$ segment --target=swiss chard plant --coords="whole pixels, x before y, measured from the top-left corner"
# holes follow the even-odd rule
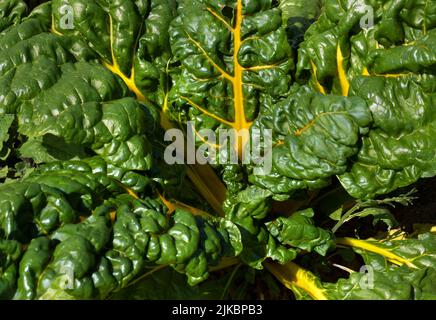
[[[436,299],[436,211],[418,219],[414,206],[423,199],[421,190],[434,187],[436,172],[436,3],[426,0],[68,0],[35,1],[29,5],[21,0],[0,1],[0,299]],[[189,152],[184,143],[190,141],[210,159],[226,160],[223,150],[236,155],[236,162],[217,161],[168,163],[168,131],[182,132],[182,152]],[[269,167],[243,158],[259,137],[272,143],[260,146],[259,155],[272,160]],[[229,145],[211,141],[209,136],[226,130],[238,133]]]

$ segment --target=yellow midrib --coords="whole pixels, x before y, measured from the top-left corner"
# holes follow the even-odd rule
[[[223,216],[224,214],[221,205],[225,198],[227,190],[221,180],[217,176],[214,170],[210,166],[188,165],[188,175],[189,177],[200,193],[219,215]],[[107,69],[121,78],[126,85],[136,96],[139,101],[144,102],[150,102],[136,85],[134,79],[135,75],[134,70],[132,67],[131,76],[127,77],[120,69],[115,57],[113,49],[113,25],[112,18],[109,14],[110,28],[110,45],[112,60],[112,65],[102,59],[102,63]],[[168,93],[166,93],[163,110],[159,110],[161,118],[161,125],[166,131],[175,127],[170,121],[165,113],[169,109],[168,102]],[[63,36],[63,34],[56,30],[54,16],[52,16],[52,21],[51,32],[56,35]],[[137,195],[128,191],[129,194],[135,198],[139,198]]]
[[[129,89],[131,91],[135,94],[138,100],[142,102],[147,102],[148,100],[142,93],[138,87],[136,85],[134,79],[134,70],[132,67],[131,76],[132,77],[127,77],[120,69],[118,65],[114,61],[112,65],[107,63],[103,61],[103,65],[113,73],[119,76],[123,81]]]
[[[241,46],[241,32],[243,16],[242,0],[238,0],[236,23],[234,35],[234,72],[235,74],[233,82],[235,105],[235,127],[243,129],[248,127],[249,125],[246,120],[245,115],[243,88],[243,69],[239,62],[238,56]]]
[[[234,122],[225,121],[215,116],[216,120],[224,123],[235,129],[238,134],[238,140],[235,147],[241,157],[242,151],[249,139],[248,130],[253,123],[246,120],[245,113],[243,86],[243,73],[245,68],[240,65],[238,58],[238,54],[240,50],[242,42],[241,36],[241,32],[243,17],[243,7],[242,0],[238,0],[237,8],[236,23],[234,30],[234,76],[226,77],[232,84],[234,96],[234,103],[235,117]],[[127,86],[136,96],[139,101],[147,102],[148,100],[136,85],[134,77],[134,68],[132,68],[130,77],[125,75],[120,68],[115,58],[113,45],[114,41],[113,36],[113,25],[112,18],[109,14],[110,30],[110,46],[112,58],[112,64],[103,61],[104,66],[112,72],[120,77]],[[209,116],[213,115],[196,105],[194,106]],[[193,104],[192,100],[185,99],[191,104]],[[163,122],[164,126],[168,126],[168,123]],[[219,71],[224,74],[223,70]]]
[[[342,95],[346,97],[349,95],[350,83],[347,76],[344,66],[344,58],[339,42],[336,51],[336,57],[337,69]],[[313,73],[313,79],[315,87],[318,91],[324,95],[326,95],[326,90],[318,80],[317,71],[317,67],[313,60],[310,60],[312,75]]]
[[[165,198],[162,194],[158,193],[159,197],[163,204],[167,207],[168,211],[167,210],[167,215],[171,215],[177,210],[183,210],[189,212],[194,216],[199,216],[207,218],[211,218],[214,217],[210,214],[204,211],[186,204],[182,202],[176,200],[172,200],[172,201]]]
[[[294,134],[296,136],[301,136],[303,132],[307,131],[309,129],[315,125],[317,121],[318,121],[323,117],[330,115],[335,115],[342,114],[347,115],[347,113],[342,111],[338,111],[334,112],[323,112],[316,115],[314,119],[310,121],[303,127],[297,130],[296,131]]]
[[[54,15],[52,13],[52,20],[51,27],[50,31],[54,34],[61,36],[63,35],[63,34],[59,32],[56,28],[55,23]]]
[[[416,268],[416,266],[412,263],[410,259],[404,258],[392,252],[387,249],[380,247],[368,241],[351,238],[337,238],[337,244],[353,247],[378,254],[384,257],[392,263],[399,265],[405,265],[411,268]]]
[[[272,263],[268,262],[264,264],[270,272],[284,285],[291,290],[294,285],[303,290],[308,294],[315,300],[329,300],[325,294],[325,288],[319,287],[315,280],[315,276],[306,270],[302,268],[296,264],[292,262],[285,265],[281,265],[277,263]]]
[[[221,76],[232,84],[233,92],[234,120],[232,121],[227,120],[210,112],[205,108],[200,106],[190,99],[186,97],[182,97],[186,102],[206,115],[225,125],[230,127],[236,131],[238,138],[235,142],[234,148],[238,153],[241,158],[242,150],[249,140],[248,130],[251,128],[252,122],[247,121],[245,111],[243,85],[243,72],[246,70],[261,70],[275,67],[275,65],[259,66],[251,68],[245,68],[239,64],[238,56],[242,43],[241,29],[244,17],[243,12],[243,4],[242,0],[238,0],[237,3],[234,27],[230,26],[221,16],[209,8],[206,9],[217,19],[222,22],[229,31],[233,33],[233,50],[234,48],[233,60],[234,66],[233,75],[229,74],[214,61],[201,46],[197,41],[196,41],[187,33],[189,40],[193,42],[212,65],[221,75]]]
[[[112,223],[113,224],[116,220],[117,216],[117,212],[118,211],[114,210],[110,212],[110,219]]]
[[[134,68],[132,68],[131,76],[127,77],[120,69],[116,61],[113,48],[113,34],[112,17],[110,16],[110,46],[112,58],[112,65],[105,62],[103,62],[106,68],[107,68],[112,72],[118,75],[125,83],[132,92],[134,92],[138,100],[144,102],[149,100],[144,96],[136,85],[134,79]],[[211,192],[209,184],[205,183],[202,179],[198,177],[200,168],[194,165],[188,166],[188,175],[202,195],[220,215],[222,213],[221,208],[221,203],[223,199],[217,197]],[[174,128],[165,113],[168,108],[168,94],[166,94],[164,103],[163,110],[160,110],[161,120],[161,126],[166,130]],[[214,187],[222,193],[225,188],[220,180],[214,179]],[[209,168],[204,170],[210,174],[213,169]],[[167,203],[171,207],[168,207],[170,211],[176,209]]]
[[[348,78],[347,73],[344,67],[344,63],[345,59],[339,44],[337,46],[336,60],[337,62],[337,68],[339,80],[340,88],[341,86],[341,91],[343,96],[348,97],[350,89],[350,82]],[[321,93],[325,95],[326,91],[319,81],[317,75],[317,67],[313,61],[313,60],[310,61],[314,84],[316,89]],[[362,71],[362,76],[373,76],[389,78],[397,78],[407,76],[411,73],[387,74],[370,74],[367,67],[364,67]]]
[[[344,59],[341,48],[340,49],[340,44],[338,44],[337,49],[337,67],[340,83],[341,89],[343,96],[347,97],[349,93],[350,85],[349,81],[348,81],[344,66]]]
[[[312,73],[314,78],[314,82],[317,90],[324,95],[326,95],[326,91],[325,89],[320,83],[318,79],[317,72],[317,67],[313,61],[313,60],[310,61]]]
[[[112,64],[110,64],[103,60],[103,65],[113,73],[119,76],[123,81],[129,89],[131,91],[135,94],[138,100],[142,102],[147,102],[148,100],[137,86],[135,82],[135,71],[133,66],[132,68],[130,77],[128,77],[123,73],[118,64],[115,55],[113,46],[114,42],[113,31],[113,22],[112,17],[113,16],[109,15],[110,30],[110,48],[111,52]]]
[[[412,74],[410,72],[408,73],[388,74],[390,73],[384,74],[378,74],[376,73],[370,74],[367,67],[364,67],[362,73],[363,76],[372,76],[388,78],[397,78],[409,76]]]
[[[235,116],[233,128],[242,135],[238,137],[237,150],[240,157],[242,154],[242,150],[248,141],[249,137],[247,132],[244,133],[243,130],[247,130],[251,127],[252,123],[247,122],[245,115],[244,97],[243,88],[243,76],[244,68],[240,65],[238,57],[242,42],[241,33],[243,18],[243,7],[242,0],[237,0],[237,7],[236,22],[234,32],[234,77],[232,81],[234,96],[234,100]]]

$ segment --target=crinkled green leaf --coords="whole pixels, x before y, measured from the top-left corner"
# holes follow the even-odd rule
[[[54,135],[48,134],[44,136],[31,139],[27,141],[20,147],[19,152],[21,157],[26,158],[33,159],[35,163],[39,164],[43,163],[47,163],[59,160],[65,160],[78,159],[87,157],[87,153],[82,146],[78,145],[69,144]]]
[[[363,258],[365,265],[359,270],[354,271],[349,269],[350,274],[348,278],[341,278],[336,282],[324,282],[312,273],[292,263],[284,266],[269,265],[269,269],[290,289],[295,291],[297,299],[359,300],[434,300],[436,296],[436,271],[434,264],[436,250],[435,233],[420,234],[417,238],[405,238],[374,240],[376,239],[362,240],[350,238],[336,239],[339,245],[350,247]]]
[[[309,252],[314,251],[324,256],[328,250],[334,248],[335,242],[333,234],[326,230],[315,226],[313,219],[314,213],[312,209],[309,209],[297,212],[288,218],[280,217],[267,224],[268,229],[271,234],[278,239],[280,243],[301,249]]]
[[[107,162],[132,170],[148,170],[151,166],[151,146],[145,134],[150,132],[146,122],[147,117],[145,108],[141,107],[133,98],[122,98],[126,91],[124,85],[111,73],[102,66],[85,63],[78,63],[74,65],[65,65],[63,74],[56,84],[33,99],[32,103],[26,102],[20,108],[20,133],[30,137],[37,137],[49,134],[62,138],[68,143],[86,146],[105,158]]]
[[[262,264],[268,257],[281,263],[286,263],[294,259],[297,255],[296,249],[288,248],[273,237],[264,224],[264,220],[267,216],[268,212],[271,208],[271,202],[270,200],[271,192],[254,186],[251,186],[243,190],[245,184],[240,182],[241,176],[237,175],[238,167],[234,166],[228,166],[224,175],[228,188],[228,196],[224,204],[227,218],[237,225],[240,230],[242,238],[243,248],[240,258],[243,262],[257,269],[264,269]]]
[[[348,279],[340,279],[338,283],[325,285],[328,291],[327,295],[334,299],[359,299],[408,300],[436,300],[436,292],[435,288],[436,278],[435,262],[436,254],[436,235],[431,233],[420,234],[416,239],[398,239],[377,241],[373,240],[367,240],[352,248],[365,260],[366,268],[361,272],[352,273]]]
[[[22,248],[19,242],[11,240],[5,240],[1,239],[0,242],[0,299],[11,299],[16,288],[16,279],[18,271],[16,264],[20,257]]]
[[[166,75],[167,71],[167,66],[171,57],[169,45],[168,26],[175,15],[176,5],[176,0],[142,0],[138,1],[130,0],[117,0],[109,2],[82,0],[56,0],[52,2],[53,24],[55,32],[67,38],[81,38],[105,65],[109,69],[123,79],[140,100],[157,102],[160,106],[164,103],[168,82]],[[72,28],[64,26],[65,18],[62,8],[67,5],[72,8]],[[79,51],[76,56],[81,60],[85,57]]]
[[[370,244],[399,257],[390,259],[390,258],[373,252],[365,249],[363,245],[362,248],[357,247],[353,247],[355,251],[362,256],[366,264],[371,266],[379,270],[385,270],[389,263],[404,264],[408,265],[413,268],[434,268],[436,259],[436,234],[431,233],[420,234],[417,238],[401,239],[385,239],[381,241],[371,240],[365,240]]]
[[[335,284],[326,284],[325,287],[327,289],[325,293],[329,299],[336,300],[432,300],[436,299],[436,292],[435,288],[436,278],[436,269],[429,268],[413,271],[407,268],[403,267],[381,272],[376,270],[370,273],[355,273],[351,274],[349,279],[341,279]]]
[[[18,299],[77,299],[104,298],[114,291],[123,288],[153,265],[171,265],[179,272],[185,273],[191,286],[207,279],[209,267],[219,264],[223,256],[236,256],[242,251],[240,231],[231,221],[215,218],[200,217],[185,209],[167,207],[162,201],[146,197],[142,201],[130,190],[119,182],[101,159],[95,158],[84,162],[76,161],[53,163],[36,171],[23,180],[1,186],[0,195],[0,236],[4,239],[16,240],[28,244],[21,261],[15,261],[12,268],[19,268],[20,272],[9,275],[12,286],[18,284],[18,289],[14,296]],[[11,285],[7,285],[0,294],[10,294]]]
[[[290,17],[301,17],[309,19],[316,19],[318,16],[322,7],[324,4],[324,0],[312,0],[308,1],[292,0],[281,0],[279,6],[282,11],[283,18],[286,22]]]
[[[8,133],[11,126],[14,120],[15,116],[10,114],[6,114],[1,116],[0,121],[0,158],[1,160],[5,154],[7,156],[8,151],[6,150],[7,148],[5,145],[9,138],[9,134]]]
[[[359,77],[353,81],[350,94],[361,97],[367,101],[374,118],[374,127],[364,139],[356,161],[349,172],[339,176],[341,182],[351,195],[361,198],[371,198],[379,194],[388,193],[398,188],[407,186],[415,182],[422,177],[433,177],[436,173],[436,155],[434,151],[436,123],[434,110],[436,105],[436,91],[427,91],[420,83],[430,82],[432,78],[415,78],[411,77],[397,78],[369,77]]]
[[[27,7],[25,2],[21,0],[5,0],[0,3],[0,31],[2,31],[11,25],[18,23],[21,19],[27,12]]]
[[[163,102],[167,83],[165,73],[170,57],[167,30],[175,11],[175,1],[163,0],[159,1],[122,1],[110,4],[97,1],[54,1],[36,8],[31,14],[0,34],[0,95],[0,114],[17,114],[19,121],[18,132],[28,140],[21,150],[21,156],[32,158],[36,163],[81,158],[99,153],[109,163],[132,170],[149,170],[151,166],[151,145],[147,138],[156,128],[159,120],[149,116],[155,111],[145,107],[130,97],[134,95],[141,101]],[[65,4],[78,12],[72,12],[72,29],[58,30],[65,22]],[[133,32],[128,31],[133,20],[135,25]],[[2,151],[2,159],[9,155]],[[88,11],[93,7],[95,12]]]
[[[326,2],[319,19],[310,27],[300,48],[297,75],[303,81],[310,73],[310,82],[313,89],[327,95],[341,94],[352,99],[359,97],[365,101],[374,120],[368,135],[363,135],[360,149],[346,173],[339,174],[340,182],[350,194],[357,198],[372,198],[412,184],[420,178],[431,177],[435,175],[434,136],[434,108],[436,52],[435,41],[436,30],[435,17],[436,7],[433,3],[421,0],[407,1],[372,1],[358,0],[345,2],[336,0]]]
[[[275,7],[272,2],[267,2],[234,0],[223,3],[207,0],[179,1],[178,16],[171,24],[170,37],[172,52],[182,65],[178,73],[174,75],[175,82],[172,92],[174,119],[194,121],[196,131],[203,129],[232,128],[242,135],[240,141],[235,143],[234,149],[241,151],[248,141],[248,135],[242,131],[249,129],[263,107],[265,99],[270,98],[277,99],[286,94],[289,89],[291,78],[289,73],[293,66],[292,50],[286,40],[286,32],[282,21],[281,10]]]
[[[272,129],[274,143],[272,151],[273,166],[271,172],[264,172],[264,175],[251,175],[249,178],[251,182],[276,194],[289,194],[299,189],[314,189],[327,186],[332,175],[344,173],[348,169],[349,159],[357,153],[359,149],[360,134],[366,133],[372,122],[372,117],[364,100],[357,98],[347,98],[331,95],[325,96],[303,87],[287,99],[280,103],[273,109],[258,119],[257,125],[261,130]]]

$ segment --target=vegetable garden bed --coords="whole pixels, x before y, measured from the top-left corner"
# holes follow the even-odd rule
[[[436,2],[431,0],[64,0],[39,1],[0,0],[0,299],[340,299],[436,299]],[[223,132],[230,133],[228,140],[216,140]]]

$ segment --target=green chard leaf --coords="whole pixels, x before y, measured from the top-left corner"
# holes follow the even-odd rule
[[[293,248],[288,248],[275,238],[268,230],[265,221],[271,208],[271,203],[270,198],[272,194],[270,191],[253,186],[246,187],[246,184],[241,181],[242,177],[240,166],[226,166],[223,176],[227,185],[228,191],[227,198],[224,203],[225,217],[237,225],[240,230],[242,236],[243,250],[240,256],[241,261],[256,269],[263,269],[263,263],[266,259],[270,258],[281,263],[286,263],[296,258],[298,252]]]
[[[24,0],[0,0],[0,203],[0,299],[215,299],[242,295],[248,284],[254,284],[255,270],[268,270],[299,299],[436,299],[436,235],[432,232],[407,234],[393,228],[401,225],[385,206],[409,205],[412,193],[380,199],[376,197],[436,175],[436,3],[425,0],[282,0],[278,1],[234,0],[49,0],[30,11]],[[195,141],[219,150],[223,146],[206,140],[202,130],[234,129],[238,135],[230,147],[238,154],[239,164],[209,166],[170,165],[164,162],[164,131],[174,127],[169,120],[184,126],[193,121]],[[346,221],[370,216],[388,225],[389,233],[365,240],[349,237],[337,238],[334,234]],[[272,148],[261,146],[260,156],[272,156],[272,169],[243,161],[244,152],[256,142],[250,134],[259,131],[264,138],[272,131]],[[230,284],[242,263],[249,270],[239,290],[230,294]],[[334,275],[324,281],[324,272],[331,272],[333,266],[349,273],[348,277]],[[210,273],[237,265],[231,273],[220,272],[206,283]],[[337,177],[336,190],[324,189]],[[315,273],[301,268],[298,260]],[[331,231],[323,228],[335,223]]]
[[[200,131],[205,128],[215,130],[219,128],[234,129],[240,136],[235,141],[233,148],[241,154],[248,141],[248,130],[260,112],[265,101],[269,99],[277,99],[286,94],[289,89],[291,79],[290,72],[293,67],[292,50],[286,40],[286,32],[282,21],[281,10],[274,7],[271,2],[245,1],[240,0],[228,1],[224,4],[206,0],[180,1],[178,10],[179,16],[171,23],[170,34],[171,48],[176,58],[180,60],[181,66],[179,73],[174,75],[174,86],[171,92],[171,100],[175,119],[180,119],[195,122],[195,132],[199,141],[204,140]]]
[[[169,46],[168,26],[176,13],[176,0],[149,0],[132,1],[118,0],[109,2],[81,0],[53,0],[52,5],[53,18],[51,31],[76,43],[78,38],[84,41],[80,44],[86,48],[75,52],[78,60],[88,59],[82,52],[92,51],[99,61],[110,71],[120,77],[140,101],[157,104],[161,106],[165,104],[167,85],[167,67],[171,57]],[[73,18],[71,27],[65,26],[63,6],[69,6],[73,10],[71,14]]]
[[[27,13],[27,6],[25,2],[21,0],[5,0],[0,3],[0,32],[1,32],[10,26],[17,23],[21,21],[22,17]]]
[[[424,269],[413,271],[404,267],[383,271],[373,271],[369,277],[369,273],[355,273],[351,274],[349,279],[341,279],[335,284],[325,284],[326,294],[332,300],[434,300],[436,296],[435,284],[436,280],[436,269]]]
[[[328,294],[333,299],[366,299],[373,300],[377,299],[390,300],[434,300],[436,296],[435,284],[436,278],[435,260],[436,256],[436,235],[431,233],[420,234],[416,239],[412,238],[406,239],[360,240],[348,238],[344,239],[338,239],[338,244],[350,246],[364,259],[365,265],[364,272],[353,272],[348,279],[341,279],[335,284],[325,284]]]
[[[361,198],[371,198],[377,195],[388,193],[396,189],[410,185],[419,179],[436,175],[436,158],[435,147],[436,119],[435,115],[436,101],[436,91],[426,91],[425,82],[431,83],[433,76],[421,77],[408,76],[395,78],[373,77],[357,77],[352,83],[350,94],[362,97],[367,101],[374,119],[374,126],[368,136],[364,138],[362,146],[357,156],[358,161],[354,163],[350,171],[339,176],[340,181],[351,195]]]
[[[309,209],[294,213],[291,217],[287,218],[281,217],[267,224],[268,229],[272,235],[278,238],[279,242],[288,245],[310,252],[314,251],[321,255],[325,256],[328,250],[335,247],[335,240],[333,234],[321,228],[316,227],[313,220],[314,213],[312,209]]]
[[[435,38],[436,32],[435,5],[431,2],[419,0],[411,1],[368,1],[358,0],[350,2],[337,1],[327,1],[319,20],[308,29],[305,40],[300,49],[297,71],[297,77],[304,79],[307,73],[311,74],[311,87],[323,94],[340,94],[351,98],[359,97],[365,101],[374,120],[368,135],[362,137],[362,145],[355,159],[349,163],[351,169],[338,175],[342,184],[351,195],[357,198],[372,198],[412,184],[419,179],[436,175],[435,166],[434,141],[435,76],[436,56]],[[373,25],[365,25],[365,21],[372,13]]]
[[[0,159],[7,153],[5,144],[6,144],[9,138],[9,134],[8,133],[14,120],[14,115],[8,114],[4,114],[0,119]]]
[[[334,300],[434,300],[436,296],[435,284],[436,278],[436,271],[434,264],[436,250],[435,233],[420,234],[417,238],[402,238],[377,240],[373,239],[363,240],[348,238],[337,239],[337,245],[350,247],[364,259],[365,265],[358,271],[349,270],[350,274],[348,278],[341,278],[336,283],[323,282],[311,272],[293,263],[289,263],[283,266],[271,264],[266,265],[285,286],[294,291],[297,299]]]
[[[339,239],[337,243],[352,247],[356,252],[362,256],[366,264],[380,270],[385,270],[390,263],[397,265],[405,265],[412,269],[423,268],[434,268],[434,264],[436,257],[436,235],[432,233],[419,234],[417,238],[405,238],[374,240],[376,239],[360,240],[348,238]]]
[[[151,166],[151,145],[148,139],[158,125],[158,118],[151,106],[155,103],[163,105],[167,81],[165,74],[170,57],[167,30],[175,11],[175,1],[121,1],[117,3],[103,5],[97,1],[55,1],[37,7],[30,15],[0,33],[0,67],[0,115],[9,115],[2,120],[1,138],[4,143],[4,122],[13,114],[18,120],[18,133],[22,145],[19,151],[20,158],[32,158],[37,164],[58,160],[80,159],[97,154],[103,156],[108,163],[133,170],[149,170]],[[77,11],[72,13],[72,28],[66,28],[65,23],[65,5]],[[134,33],[126,32],[130,27],[131,20],[135,22]],[[1,152],[2,159],[8,155],[4,148]],[[127,21],[123,15],[127,15],[130,19],[127,25],[121,21]],[[56,28],[63,26],[61,31]]]
[[[22,247],[19,242],[11,240],[5,240],[1,239],[0,242],[0,299],[11,299],[13,295],[16,288],[16,278],[18,273],[17,264],[21,254]]]
[[[4,285],[0,286],[0,295],[14,295],[16,299],[81,299],[104,298],[116,291],[127,286],[138,277],[146,273],[150,267],[171,266],[177,271],[187,275],[189,284],[194,285],[206,279],[210,268],[218,265],[223,257],[234,257],[242,251],[240,230],[230,221],[206,215],[199,216],[197,212],[157,197],[144,197],[142,201],[136,194],[98,167],[104,162],[96,158],[89,163],[76,161],[55,163],[33,173],[22,181],[2,186],[0,192],[0,233],[2,238],[25,244],[23,256],[19,255],[12,260],[0,260],[8,262]]]
[[[366,133],[372,122],[372,117],[364,100],[357,97],[348,98],[332,95],[327,96],[314,92],[306,87],[296,88],[296,93],[278,104],[271,110],[260,117],[255,124],[261,131],[271,128],[273,131],[272,170],[261,175],[249,175],[249,181],[278,195],[289,195],[300,189],[316,189],[328,185],[330,178],[334,175],[345,173],[348,167],[348,160],[359,151],[358,146],[360,139],[360,134]]]

